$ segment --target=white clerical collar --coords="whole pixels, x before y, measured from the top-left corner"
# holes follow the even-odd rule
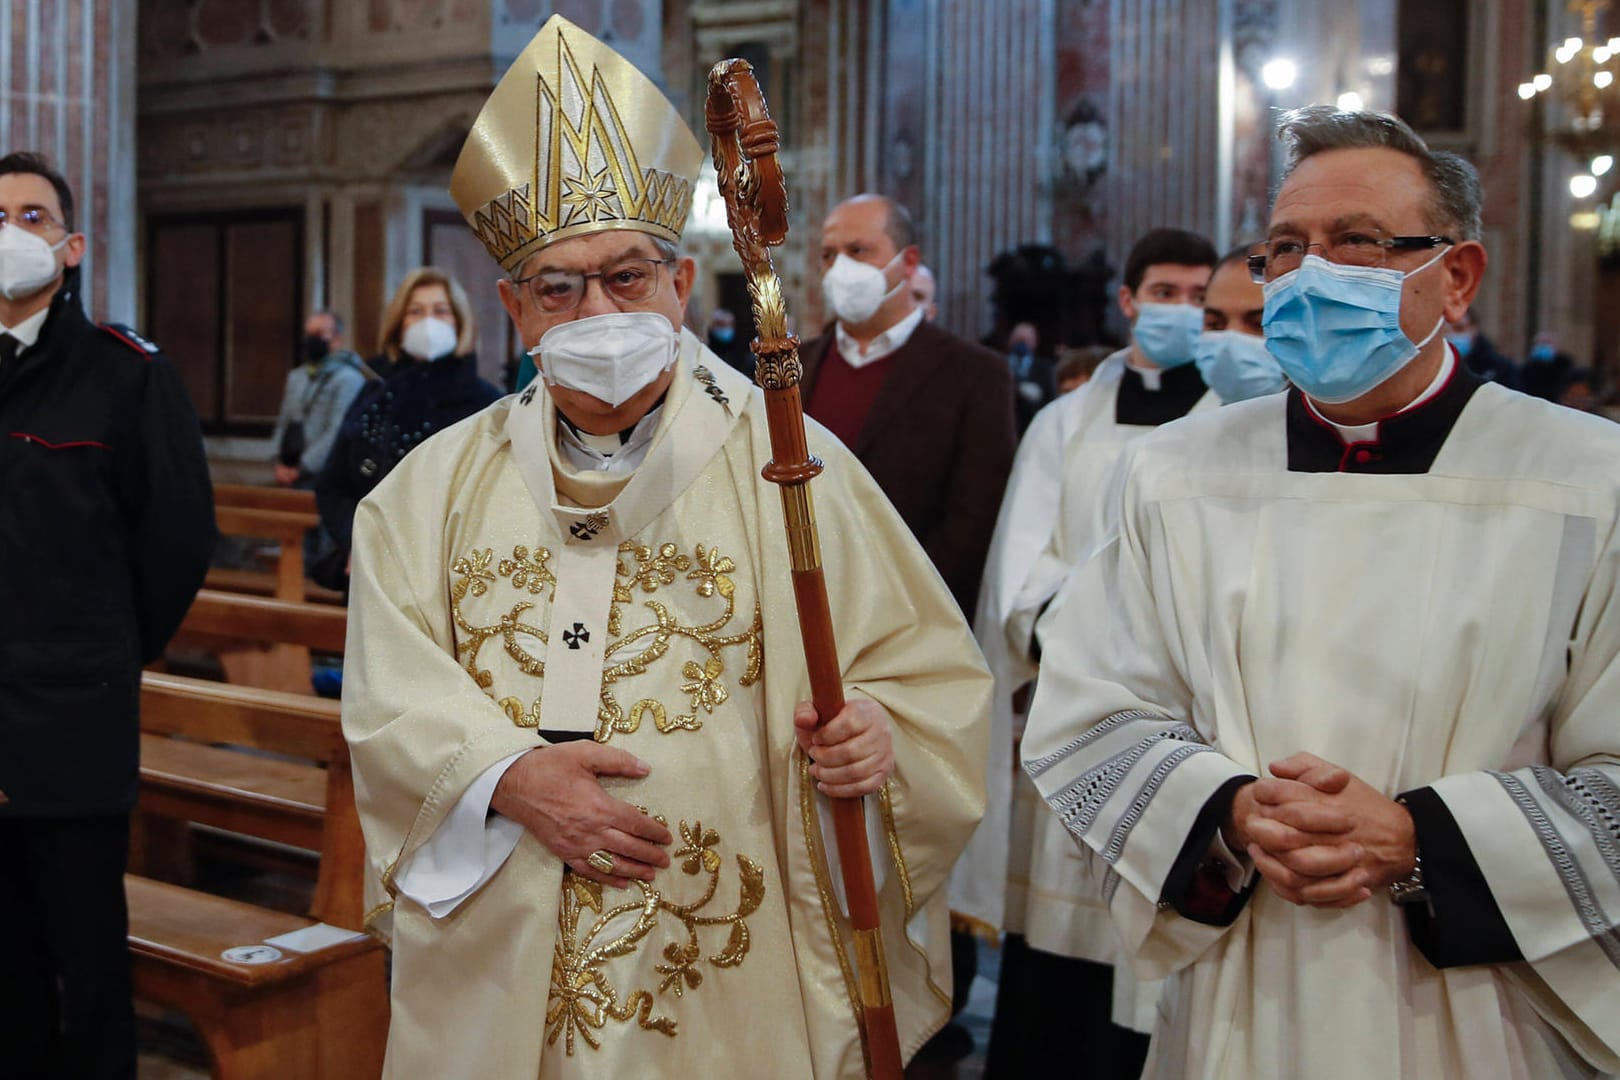
[[[1309,397],[1304,398],[1306,406],[1316,417],[1336,430],[1342,440],[1347,444],[1366,442],[1378,442],[1380,420],[1361,425],[1345,425],[1337,423],[1326,417],[1319,411]],[[1442,365],[1434,378],[1422,394],[1394,415],[1400,415],[1417,408],[1438,395],[1448,382],[1456,368],[1456,358],[1449,343],[1445,349]]]
[[[1134,352],[1128,352],[1126,362],[1126,366],[1141,378],[1144,388],[1152,392],[1157,392],[1161,389],[1164,369],[1155,366],[1151,367],[1141,365],[1134,361]]]
[[[576,471],[583,472],[597,471],[618,474],[630,474],[644,461],[656,433],[663,406],[661,402],[644,415],[630,430],[627,436],[623,433],[600,436],[577,430],[558,413],[557,427],[559,448],[567,465]]]
[[[5,333],[18,340],[23,348],[31,347],[37,342],[39,334],[49,314],[50,309],[48,304],[12,328],[0,323],[0,333]]]
[[[924,313],[922,307],[915,307],[912,312],[874,338],[863,352],[854,338],[848,334],[841,322],[835,323],[836,342],[840,355],[852,368],[861,368],[887,356],[904,346],[923,318]]]

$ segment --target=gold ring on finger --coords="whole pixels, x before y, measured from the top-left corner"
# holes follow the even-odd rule
[[[605,849],[600,849],[588,856],[586,861],[589,866],[603,874],[612,874],[614,869],[614,856]]]

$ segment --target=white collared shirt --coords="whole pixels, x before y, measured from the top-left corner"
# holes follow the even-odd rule
[[[1346,445],[1365,442],[1378,442],[1380,421],[1362,425],[1345,425],[1337,423],[1322,415],[1307,395],[1305,404],[1315,416],[1335,429]],[[1395,415],[1401,415],[1422,405],[1434,397],[1444,388],[1456,368],[1456,358],[1449,344],[1445,349],[1443,362],[1440,369],[1425,391]]]
[[[577,471],[599,471],[617,474],[628,474],[634,471],[645,458],[657,429],[663,405],[661,404],[648,411],[633,427],[628,437],[622,439],[619,434],[600,436],[578,431],[558,416],[558,446],[568,466]]]
[[[41,330],[49,314],[50,309],[48,305],[13,327],[7,327],[0,323],[0,333],[5,333],[18,340],[21,344],[19,351],[29,348],[36,344]]]
[[[835,323],[836,342],[840,354],[852,368],[861,368],[891,354],[904,346],[923,318],[924,312],[921,307],[915,307],[912,312],[874,338],[863,352],[857,342],[845,329],[841,321]]]
[[[1145,388],[1152,392],[1158,392],[1162,387],[1164,369],[1156,366],[1150,367],[1140,365],[1134,359],[1134,351],[1126,360],[1126,367],[1139,375]]]

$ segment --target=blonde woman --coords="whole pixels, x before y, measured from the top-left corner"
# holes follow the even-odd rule
[[[383,376],[367,384],[348,412],[316,489],[321,520],[332,543],[311,568],[312,576],[329,587],[346,589],[351,527],[356,506],[406,454],[429,437],[489,405],[500,396],[496,388],[478,376],[475,352],[477,326],[463,288],[443,270],[429,266],[410,272],[396,292],[385,313],[381,332],[382,352],[370,365]]]

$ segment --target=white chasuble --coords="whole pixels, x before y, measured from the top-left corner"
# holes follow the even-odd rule
[[[1620,541],[1620,428],[1486,383],[1435,438],[1433,463],[1406,472],[1290,471],[1294,403],[1288,395],[1247,402],[1167,427],[1135,444],[1122,463],[1117,524],[1098,554],[1073,575],[1045,642],[1042,676],[1023,749],[1025,768],[1102,879],[1102,894],[1142,977],[1177,976],[1155,1036],[1149,1076],[1210,1078],[1297,1077],[1523,1078],[1585,1076],[1620,1069],[1620,722]],[[1261,881],[1246,903],[1211,919],[1176,899],[1217,820],[1220,795],[1298,750],[1341,764],[1388,796],[1405,795],[1417,826],[1433,906],[1396,907],[1384,892],[1343,911],[1291,906]],[[1375,464],[1387,447],[1346,448],[1344,461]]]
[[[777,490],[759,477],[769,455],[761,394],[683,332],[679,365],[646,460],[629,476],[572,472],[556,459],[556,414],[544,389],[506,399],[413,452],[359,510],[345,711],[369,856],[382,884],[427,841],[482,772],[516,752],[577,731],[651,764],[643,779],[603,778],[608,792],[663,820],[675,836],[669,869],[621,891],[584,882],[528,834],[482,887],[440,919],[402,895],[391,900],[395,971],[387,1076],[513,1078],[760,1076],[839,1078],[863,1076],[849,928],[838,902],[813,786],[792,732],[793,704],[808,697]],[[913,1052],[948,1016],[949,964],[943,878],[981,812],[987,678],[961,617],[922,552],[858,464],[817,428],[811,446],[829,465],[814,489],[846,686],[883,704],[893,719],[897,774],[868,810],[881,821],[884,929],[903,1046]]]

